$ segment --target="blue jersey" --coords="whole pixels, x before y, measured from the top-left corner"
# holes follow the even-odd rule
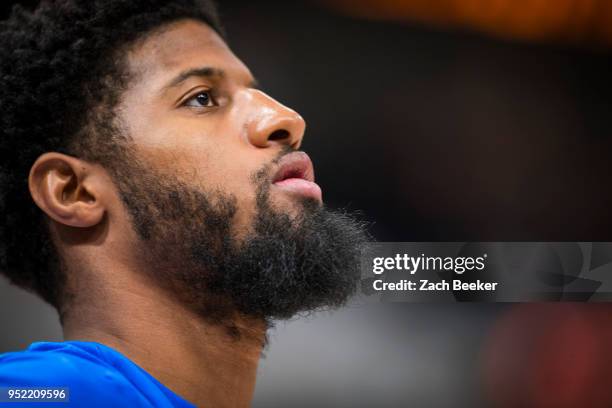
[[[98,343],[77,341],[34,343],[25,351],[0,354],[0,387],[23,388],[41,387],[41,389],[64,388],[68,390],[69,402],[32,402],[26,403],[0,402],[0,406],[53,408],[58,407],[76,407],[99,408],[120,407],[191,408],[196,407],[173,392],[123,355],[109,347]]]

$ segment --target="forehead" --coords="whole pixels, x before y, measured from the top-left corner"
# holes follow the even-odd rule
[[[162,83],[172,78],[178,73],[187,70],[206,66],[220,70],[240,82],[251,82],[252,76],[248,69],[232,52],[220,36],[206,24],[195,20],[187,19],[171,23],[154,32],[135,44],[128,53],[127,60],[131,71],[136,73],[143,79],[145,77],[150,86],[150,81]]]

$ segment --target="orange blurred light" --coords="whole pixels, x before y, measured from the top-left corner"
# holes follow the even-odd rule
[[[606,0],[321,0],[321,4],[347,15],[369,19],[419,22],[431,25],[449,28],[464,27],[500,36],[525,40],[546,41],[551,40],[578,43],[601,43],[612,46],[612,1]]]

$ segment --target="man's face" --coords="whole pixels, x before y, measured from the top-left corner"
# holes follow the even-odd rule
[[[204,24],[187,20],[172,25],[136,46],[129,56],[130,69],[135,75],[121,103],[121,113],[138,155],[154,167],[169,170],[185,183],[202,187],[209,191],[221,191],[237,197],[237,211],[233,227],[236,234],[243,235],[251,225],[255,207],[255,189],[250,176],[265,165],[271,165],[273,174],[277,168],[271,163],[285,147],[299,148],[306,125],[300,115],[254,88],[254,78],[244,64],[235,56],[216,32]],[[296,183],[286,183],[271,184],[270,199],[275,207],[296,212],[296,199],[303,195],[320,202],[320,191],[314,183]],[[307,165],[302,157],[296,157],[303,171]]]
[[[195,21],[183,21],[171,25],[135,45],[127,57],[132,80],[119,103],[120,131],[129,135],[129,148],[111,168],[123,202],[140,237],[133,252],[148,262],[143,269],[204,316],[225,319],[228,311],[256,317],[288,317],[298,312],[342,304],[355,289],[359,249],[364,237],[361,225],[345,215],[323,208],[320,188],[312,180],[314,175],[310,161],[304,153],[296,152],[301,142],[305,124],[300,116],[254,88],[252,75],[211,28]]]

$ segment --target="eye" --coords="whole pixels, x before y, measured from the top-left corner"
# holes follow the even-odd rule
[[[188,99],[184,104],[184,106],[194,107],[199,108],[216,106],[216,105],[210,91],[201,91],[196,94]]]

